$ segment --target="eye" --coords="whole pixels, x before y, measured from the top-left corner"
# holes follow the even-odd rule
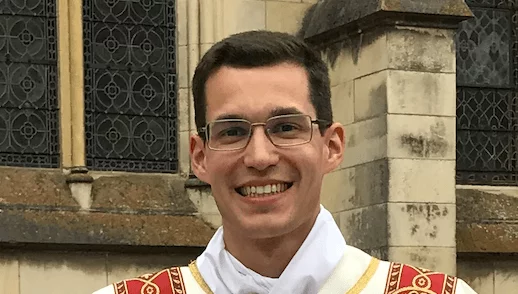
[[[298,130],[299,128],[296,124],[290,123],[278,123],[280,124],[276,124],[272,129],[272,133],[279,133],[290,132]]]
[[[218,133],[218,136],[221,137],[228,137],[245,136],[247,135],[247,131],[243,128],[239,127],[230,127],[228,128],[227,128]]]

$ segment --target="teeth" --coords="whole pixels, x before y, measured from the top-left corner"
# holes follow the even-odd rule
[[[288,189],[288,184],[276,184],[261,186],[248,186],[240,188],[239,191],[242,195],[252,197],[266,196],[267,195],[283,192]]]

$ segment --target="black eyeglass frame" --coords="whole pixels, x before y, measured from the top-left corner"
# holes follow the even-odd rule
[[[275,119],[286,117],[305,117],[309,118],[311,125],[315,124],[319,126],[319,131],[329,128],[332,124],[332,122],[327,120],[317,119],[313,120],[310,115],[304,114],[285,114],[287,115],[282,115],[274,116],[269,118],[264,122],[258,123],[253,123],[245,119],[226,119],[216,120],[208,123],[203,127],[197,130],[200,137],[202,137],[209,148],[210,149],[216,151],[232,151],[244,149],[247,147],[253,134],[253,126],[265,126],[270,120]],[[245,122],[250,124],[250,128],[246,144],[242,147],[228,149],[224,149],[212,148],[209,143],[209,125],[216,122]],[[312,139],[313,135],[313,127],[310,133],[310,137],[307,141],[299,143],[291,144],[278,144],[274,143],[270,136],[268,129],[264,127],[264,132],[268,139],[274,146],[283,148],[297,146],[309,143]]]

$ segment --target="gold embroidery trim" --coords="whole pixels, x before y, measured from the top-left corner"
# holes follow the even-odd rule
[[[376,258],[372,258],[367,268],[356,284],[348,291],[347,290],[346,294],[358,294],[362,292],[372,277],[375,273],[379,265],[380,261]]]
[[[214,294],[213,293],[202,277],[196,264],[196,262],[194,259],[188,266],[194,278],[199,285],[205,293],[212,294]]]

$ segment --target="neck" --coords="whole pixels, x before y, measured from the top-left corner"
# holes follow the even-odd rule
[[[310,232],[316,220],[318,213],[308,222],[306,222],[291,232],[285,235],[268,238],[264,238],[260,239],[243,237],[243,235],[238,233],[234,233],[232,229],[228,230],[224,229],[224,238],[226,250],[246,267],[265,277],[278,278],[290,262]]]

